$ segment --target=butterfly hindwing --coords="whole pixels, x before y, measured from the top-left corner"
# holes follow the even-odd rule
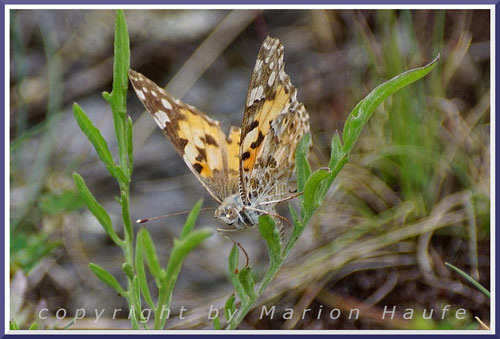
[[[247,96],[241,134],[240,157],[240,192],[243,203],[248,205],[252,202],[261,202],[265,200],[276,200],[286,194],[286,184],[294,168],[294,162],[295,150],[301,137],[309,131],[309,119],[308,114],[303,105],[297,101],[297,92],[284,70],[283,46],[278,39],[267,37],[261,46],[253,72]]]
[[[236,130],[232,131],[227,139],[220,127],[220,123],[211,119],[196,108],[170,96],[165,90],[138,72],[130,70],[129,77],[137,95],[152,116],[155,121],[191,170],[215,200],[220,203],[229,195],[237,191],[237,184],[238,176],[234,171],[234,144],[228,141],[236,142],[230,138],[235,136]]]

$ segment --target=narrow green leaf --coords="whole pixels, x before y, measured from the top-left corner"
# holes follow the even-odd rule
[[[337,131],[333,137],[331,141],[331,151],[329,165],[329,167],[332,172],[340,160],[344,157],[344,151],[343,153],[342,143],[339,135]]]
[[[9,322],[9,326],[10,330],[19,330],[19,326],[17,324],[14,320],[12,320]]]
[[[236,299],[234,294],[232,294],[227,300],[225,304],[224,311],[225,317],[227,322],[229,322],[229,320],[231,317],[231,315],[234,315],[236,310],[235,305],[235,301]]]
[[[439,59],[439,54],[432,62],[425,66],[408,71],[397,76],[378,86],[362,100],[358,103],[350,114],[345,123],[342,137],[344,141],[343,149],[345,154],[349,154],[352,149],[362,130],[365,125],[377,107],[389,96],[406,86],[425,76],[427,74],[436,66],[436,63]]]
[[[142,309],[140,293],[140,289],[139,285],[138,278],[137,276],[134,276],[132,280],[132,294],[133,304],[136,311],[137,309],[137,315],[141,318]]]
[[[113,176],[119,180],[122,183],[128,184],[130,181],[130,179],[121,168],[115,165],[114,169],[114,173]]]
[[[190,212],[183,227],[180,238],[181,240],[185,238],[193,229],[195,226],[196,221],[200,211],[203,201],[201,198],[194,206]]]
[[[120,99],[120,106],[118,112],[122,114],[122,118],[125,118],[126,93],[128,88],[128,71],[130,67],[130,54],[129,39],[127,25],[124,13],[122,10],[117,10],[116,14],[115,27],[114,55],[113,76],[113,87],[112,96],[114,96],[118,99]]]
[[[303,225],[295,209],[292,204],[288,203],[290,213],[292,217],[293,225],[293,230],[291,236],[290,236],[288,241],[284,248],[283,253],[283,257],[286,258],[286,257],[297,240],[301,234],[303,230]]]
[[[221,330],[221,324],[218,316],[216,316],[212,321],[214,329],[217,330]]]
[[[239,271],[238,267],[239,261],[239,249],[237,245],[234,245],[230,253],[229,258],[229,273],[230,279],[238,295],[242,301],[246,301],[248,298],[242,285],[238,278]]]
[[[159,308],[164,306],[168,308],[170,304],[173,291],[176,282],[184,259],[187,255],[190,252],[199,245],[203,241],[207,238],[212,235],[212,230],[207,228],[190,232],[183,240],[174,240],[174,246],[170,255],[166,270],[161,281],[160,292],[160,296],[163,295],[167,297],[157,304]],[[167,317],[162,317],[157,324],[155,319],[155,328],[163,328],[167,320]]]
[[[87,137],[94,147],[99,157],[106,167],[108,171],[112,176],[117,177],[114,160],[108,147],[107,143],[104,138],[85,113],[77,103],[73,103],[73,110],[74,116],[77,122],[81,129]]]
[[[162,270],[159,263],[156,252],[154,244],[148,231],[144,228],[139,232],[139,236],[142,242],[143,253],[146,259],[147,264],[151,273],[155,279],[159,280],[163,278]]]
[[[130,319],[132,327],[132,329],[136,330],[140,328],[139,327],[137,319],[139,315],[138,315],[136,311],[133,311],[135,312],[131,315]]]
[[[445,262],[445,265],[449,267],[455,271],[467,280],[489,298],[491,298],[490,293],[489,291],[478,282],[465,272],[451,264]]]
[[[303,192],[304,186],[306,181],[311,173],[311,168],[308,159],[310,144],[311,135],[307,132],[301,139],[296,149],[295,153],[296,161],[295,159],[296,164],[295,164],[297,180],[297,189],[299,192]]]
[[[147,281],[144,265],[143,243],[141,234],[144,230],[142,228],[138,233],[136,241],[135,264],[135,268],[136,268],[139,286],[145,301],[151,309],[155,309],[155,307],[151,297]]]
[[[28,329],[29,330],[36,330],[38,329],[38,325],[35,321],[34,323],[32,323]]]
[[[128,142],[126,128],[126,94],[128,86],[128,70],[130,66],[130,55],[129,38],[125,16],[122,10],[117,10],[116,14],[115,27],[114,52],[113,77],[112,93],[103,93],[103,97],[108,101],[111,107],[113,115],[113,119],[120,161],[120,168],[123,170],[127,169],[129,160]],[[127,171],[130,172],[130,167]]]
[[[85,202],[88,208],[100,223],[113,241],[116,245],[121,245],[122,241],[116,233],[113,228],[111,220],[105,209],[99,204],[87,187],[85,183],[83,178],[77,173],[73,173],[73,178],[77,188],[82,198]]]
[[[331,153],[330,157],[329,166],[330,170],[332,171],[328,178],[322,181],[319,194],[321,202],[334,181],[337,175],[348,160],[347,156],[344,154],[340,137],[336,132],[332,139],[331,144]]]
[[[166,278],[169,279],[176,278],[180,270],[182,262],[189,252],[190,252],[200,244],[204,240],[212,235],[212,230],[205,227],[204,229],[193,231],[186,235],[184,239],[174,241],[174,247],[170,255],[168,264],[166,270]]]
[[[302,226],[301,222],[298,216],[297,212],[293,206],[293,205],[289,203],[288,205],[290,213],[292,217],[292,221],[295,229],[297,227],[301,228]]]
[[[255,290],[255,283],[253,277],[251,273],[251,268],[247,267],[245,267],[239,272],[238,277],[239,280],[244,290],[246,295],[247,295],[251,298],[255,298],[256,297]]]
[[[128,263],[123,263],[121,268],[123,272],[127,275],[128,278],[132,280],[134,278],[134,274],[131,265]]]
[[[122,288],[114,276],[109,273],[109,272],[97,265],[90,262],[89,267],[94,274],[103,282],[114,289],[118,294],[122,296],[126,296],[127,292]]]
[[[305,224],[309,219],[317,208],[322,204],[321,195],[321,182],[331,175],[331,172],[323,169],[319,169],[310,176],[305,185],[304,190],[302,208],[302,223]]]
[[[268,248],[271,264],[271,266],[278,265],[282,262],[281,245],[281,238],[275,223],[273,219],[268,215],[263,215],[259,217],[259,232],[266,242]]]

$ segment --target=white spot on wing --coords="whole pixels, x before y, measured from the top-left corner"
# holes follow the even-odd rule
[[[148,93],[148,89],[145,87],[143,87],[142,90],[144,93]]]
[[[271,87],[274,82],[276,75],[275,71],[273,71],[270,75],[268,79],[268,86]]]
[[[163,105],[167,110],[171,110],[172,108],[172,106],[166,99],[162,98],[161,101]]]
[[[261,59],[257,59],[255,67],[255,71],[259,71],[261,69],[263,62]]]
[[[283,58],[283,54],[281,54],[278,60],[278,67],[281,69],[283,66],[284,61]]]
[[[141,91],[140,89],[136,91],[138,96],[141,100],[145,100],[145,95],[142,91],[142,89]]]
[[[255,98],[255,100],[259,100],[263,97],[263,93],[264,89],[262,85],[260,85],[259,87],[258,85],[257,92]]]
[[[253,88],[248,97],[247,104],[247,106],[251,106],[256,100],[260,100],[262,98],[263,92],[263,87],[261,84],[259,87]]]
[[[188,159],[195,159],[199,153],[195,145],[191,144],[192,143],[187,143],[184,149],[184,157],[185,155]],[[191,163],[192,160],[190,160]],[[201,147],[203,147],[202,145]]]
[[[170,120],[166,112],[160,110],[153,114],[154,119],[160,128],[165,128],[168,122],[169,124]]]
[[[155,97],[157,97],[157,93],[153,90],[152,89],[151,94]]]

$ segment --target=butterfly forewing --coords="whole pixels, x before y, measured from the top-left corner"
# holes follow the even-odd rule
[[[237,192],[237,173],[234,173],[235,159],[230,153],[235,147],[230,137],[234,138],[236,131],[232,132],[227,140],[220,127],[220,123],[211,119],[194,107],[172,97],[163,89],[140,73],[130,70],[129,77],[137,95],[152,116],[155,121],[191,170],[215,200],[220,203],[229,195]]]
[[[240,151],[240,192],[243,203],[249,205],[272,200],[277,200],[287,193],[287,183],[293,171],[295,150],[301,137],[309,131],[309,119],[308,114],[303,105],[297,101],[297,92],[284,70],[284,59],[283,46],[278,39],[267,37],[260,48],[248,91],[242,127]]]

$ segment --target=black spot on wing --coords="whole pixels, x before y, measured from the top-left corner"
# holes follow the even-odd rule
[[[203,141],[207,144],[210,145],[218,146],[218,144],[216,140],[211,136],[207,134],[206,134]]]
[[[188,140],[187,139],[179,138],[179,145],[182,150],[184,149],[184,148],[188,142]]]
[[[249,133],[251,131],[256,128],[259,124],[259,122],[255,120],[250,124],[249,124],[247,128],[246,129],[245,134]]]
[[[199,153],[199,154],[196,158],[197,161],[206,160],[207,160],[207,157],[206,150],[203,148],[196,147]]]
[[[264,138],[263,134],[259,131],[258,137],[256,141],[255,141],[249,146],[253,149],[254,149],[260,146]]]
[[[203,171],[203,166],[201,164],[197,163],[196,162],[193,166],[194,169],[199,173],[201,173],[202,169]]]

